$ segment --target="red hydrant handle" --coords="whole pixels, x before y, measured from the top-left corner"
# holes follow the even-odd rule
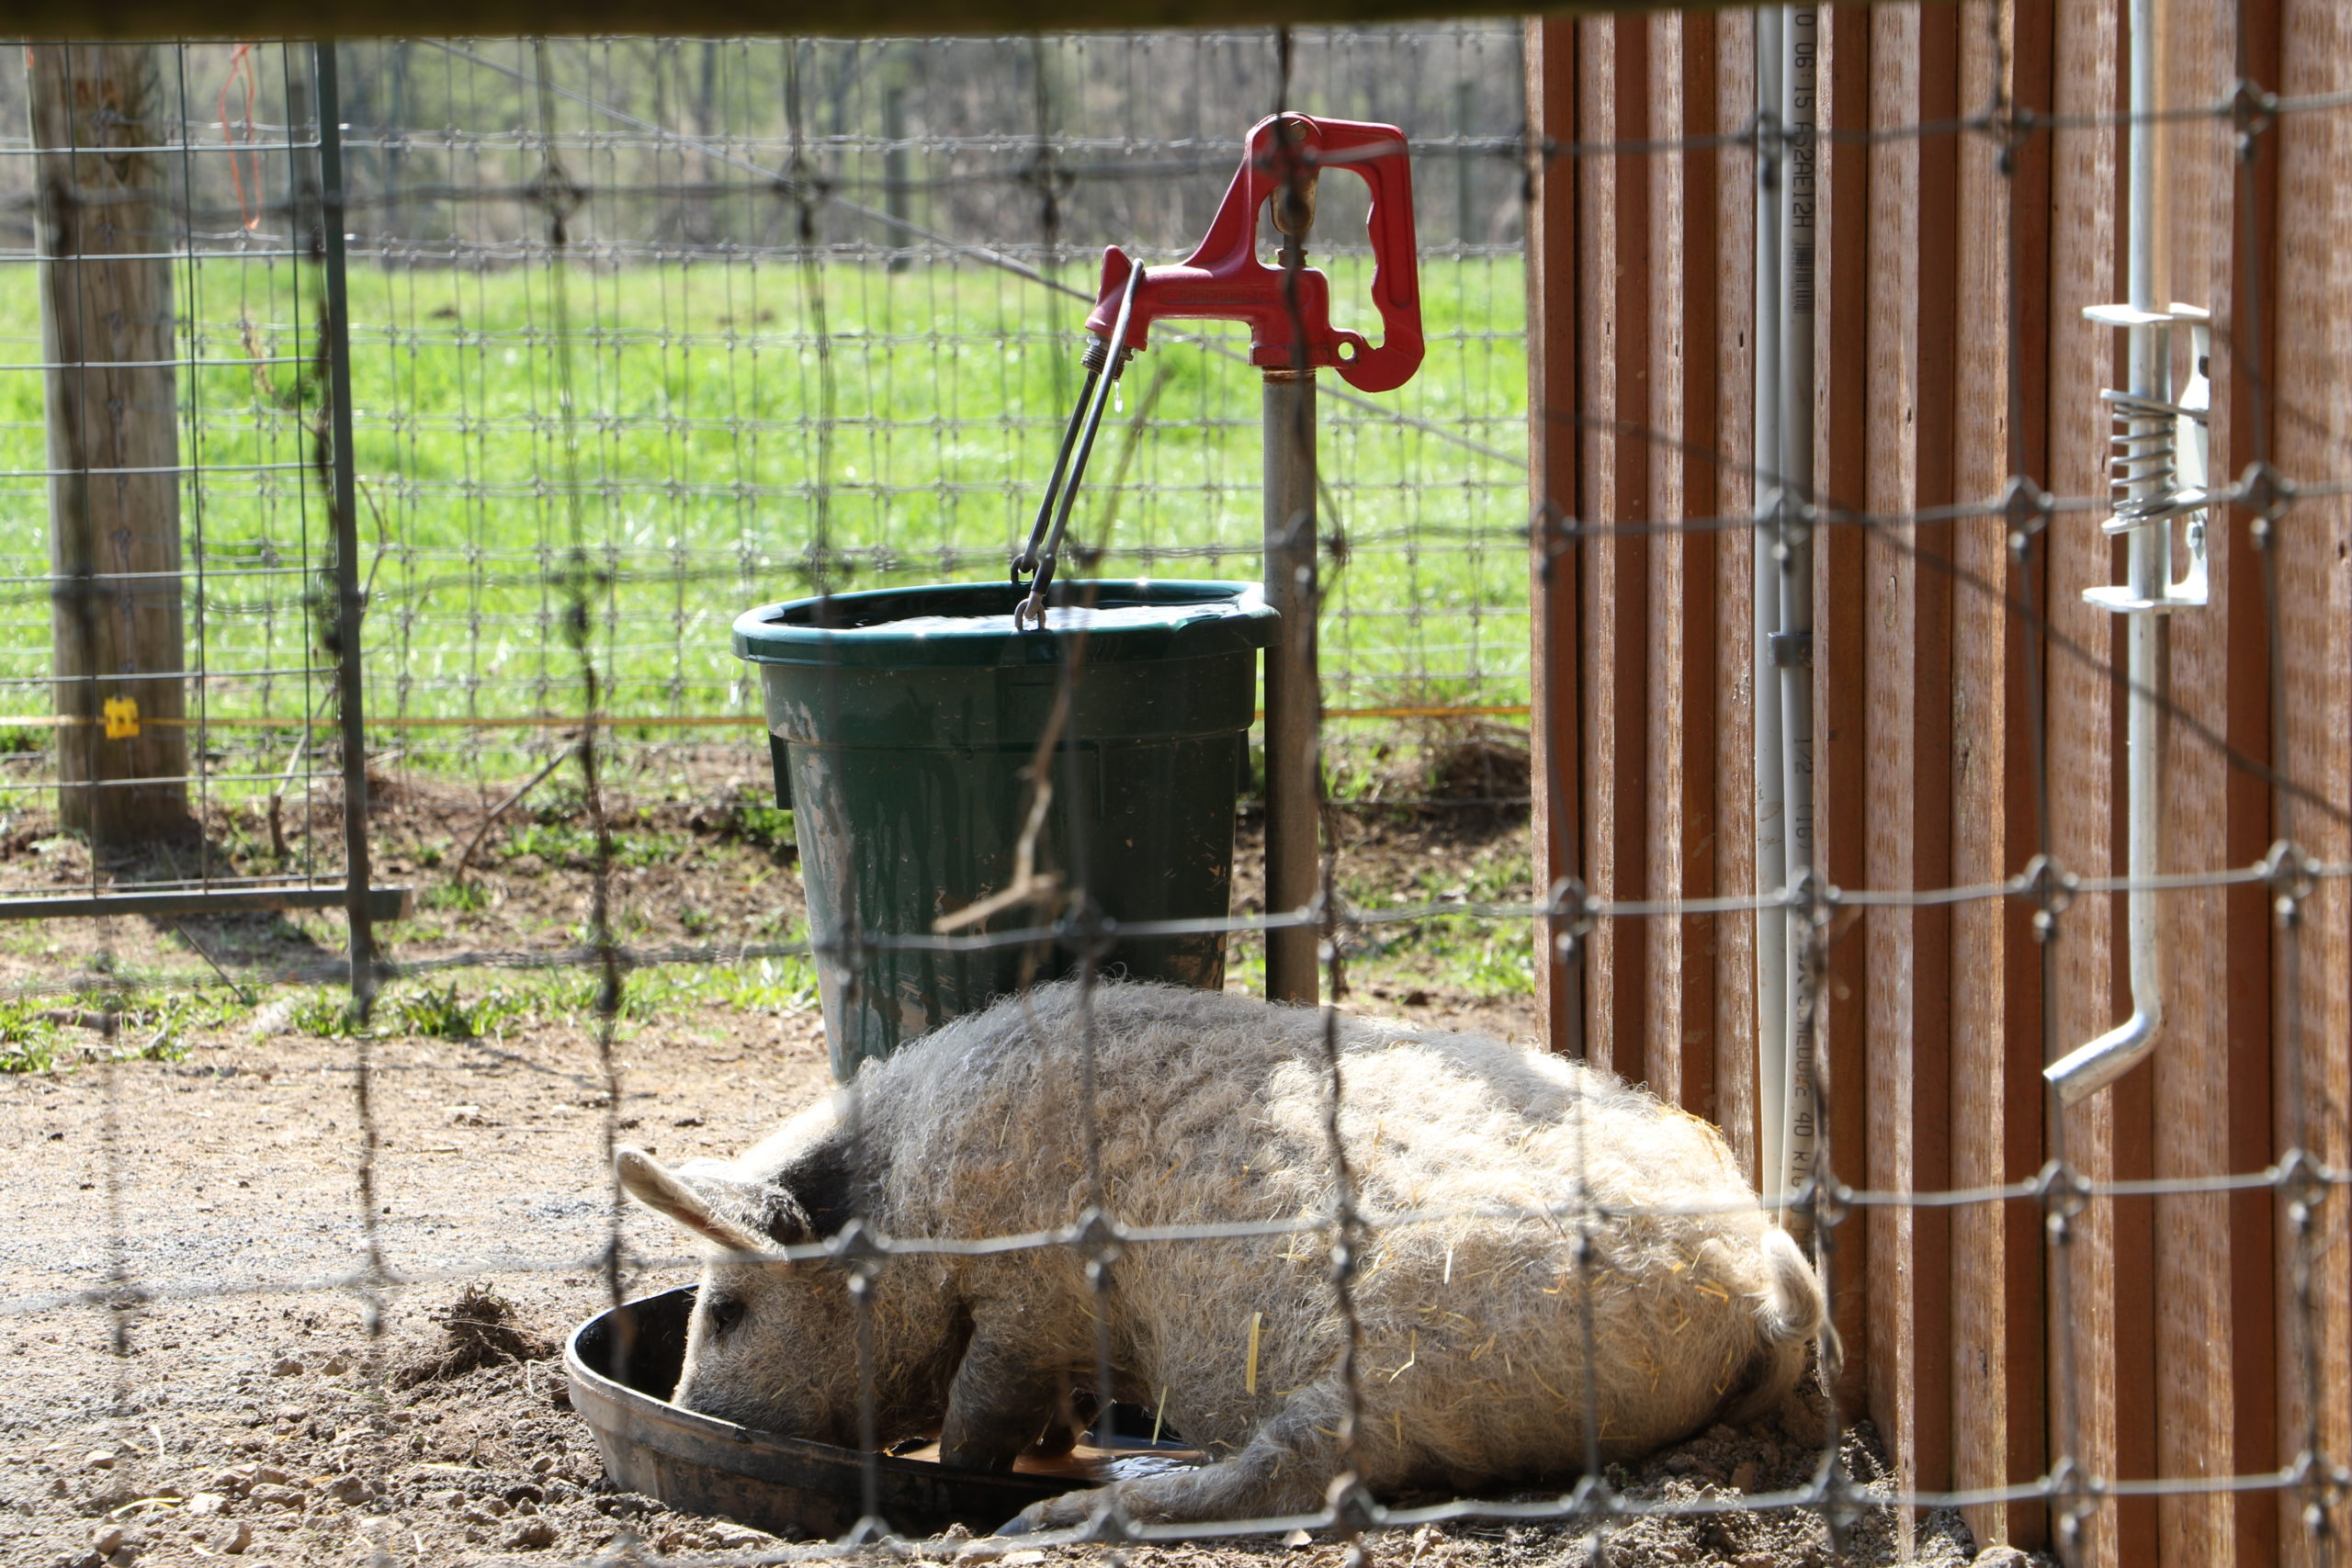
[[[1391,390],[1413,377],[1423,355],[1408,150],[1401,130],[1393,126],[1287,114],[1271,117],[1251,129],[1243,160],[1204,238],[1186,262],[1147,269],[1134,305],[1125,347],[1147,347],[1150,322],[1163,319],[1236,319],[1252,326],[1252,364],[1270,369],[1298,365],[1301,333],[1307,367],[1337,367],[1348,384],[1366,393]],[[1284,272],[1260,263],[1255,253],[1258,214],[1299,169],[1310,177],[1344,169],[1365,180],[1372,195],[1367,224],[1374,262],[1372,293],[1381,319],[1382,342],[1375,346],[1363,333],[1330,324],[1329,277],[1314,267],[1299,271],[1295,305],[1287,297]],[[1086,330],[1107,337],[1133,261],[1113,246],[1105,252],[1102,287]]]

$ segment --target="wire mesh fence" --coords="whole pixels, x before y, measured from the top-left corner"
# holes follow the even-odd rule
[[[314,635],[314,608],[334,547],[313,431],[322,367],[315,126],[304,51],[243,46],[116,56],[39,47],[19,51],[6,74],[6,504],[24,524],[9,536],[7,624],[0,646],[10,799],[86,836],[52,841],[43,885],[19,913],[88,908],[117,883],[135,883],[156,908],[239,889],[281,901],[340,902],[340,857],[312,830],[337,782],[330,694],[334,671]],[[158,829],[262,798],[279,862],[265,875],[238,875],[208,836],[157,851]],[[107,73],[122,92],[99,113],[73,95]]]
[[[749,604],[784,581],[846,588],[989,574],[1014,553],[1079,378],[1072,310],[1092,297],[1101,248],[1113,240],[1156,262],[1189,249],[1272,82],[1263,37],[1111,36],[1057,40],[424,42],[356,49],[353,72],[375,85],[353,112],[361,467],[391,545],[379,583],[381,616],[401,652],[375,705],[385,719],[563,720],[577,709],[548,580],[574,539],[547,474],[557,420],[550,267],[561,268],[587,492],[579,541],[613,584],[596,616],[609,715],[667,724],[753,716],[719,601]],[[1311,97],[1449,127],[1422,155],[1446,194],[1424,290],[1450,369],[1393,400],[1335,410],[1331,482],[1356,567],[1329,622],[1334,706],[1524,705],[1526,641],[1515,537],[1523,434],[1522,287],[1515,252],[1516,36],[1495,27],[1319,37],[1303,46],[1296,79]],[[1214,325],[1165,337],[1136,397],[1120,472],[1081,514],[1102,570],[1121,575],[1250,575],[1256,560],[1257,423],[1228,396],[1238,339]],[[1363,297],[1363,223],[1337,211],[1324,227],[1343,299]],[[549,180],[566,182],[551,230]]]
[[[475,756],[494,772],[519,765],[580,710],[580,665],[564,646],[564,571],[598,574],[599,708],[641,740],[755,734],[757,705],[726,638],[731,615],[783,584],[852,587],[974,575],[1012,553],[1077,376],[1072,313],[1111,235],[1151,260],[1181,254],[1272,77],[1264,38],[1160,35],[1053,40],[394,42],[347,46],[344,174],[351,249],[353,441],[367,594],[382,655],[368,663],[369,733],[415,766]],[[332,555],[321,502],[319,139],[307,45],[180,50],[155,87],[160,130],[145,172],[176,291],[171,352],[154,355],[154,396],[184,405],[177,503],[188,517],[183,638],[199,702],[192,762],[159,758],[151,772],[187,773],[200,813],[263,796],[274,857],[332,876],[334,834],[286,829],[333,791],[313,624],[319,574]],[[1328,481],[1357,564],[1334,597],[1326,660],[1335,708],[1524,711],[1526,642],[1516,524],[1524,439],[1521,283],[1515,251],[1516,34],[1495,26],[1326,37],[1304,46],[1300,91],[1446,127],[1422,157],[1440,194],[1424,287],[1448,370],[1399,398],[1335,408]],[[1089,497],[1080,533],[1102,570],[1157,577],[1254,574],[1257,422],[1231,409],[1238,339],[1216,325],[1164,332],[1107,486]],[[29,517],[49,474],[39,399],[67,371],[40,351],[39,138],[14,157],[15,479]],[[28,533],[11,644],[16,771],[43,778],[51,568]],[[552,479],[566,399],[594,481],[577,506]],[[1360,206],[1326,224],[1343,291],[1364,281]]]
[[[1114,1340],[1141,1250],[1241,1244],[1279,1250],[1330,1292],[1320,1368],[1335,1403],[1306,1505],[1239,1518],[1129,1517],[1149,1487],[1108,1493],[1063,1539],[1100,1543],[1541,1520],[1600,1556],[1648,1520],[1805,1511],[1842,1551],[1867,1514],[2031,1504],[2066,1558],[2113,1551],[2112,1510],[2135,1499],[2278,1495],[2294,1516],[2273,1540],[2312,1562],[2330,1561],[2346,1483],[2330,1381],[2343,1263],[2341,1040],[2311,1038],[2306,911],[2352,873],[2303,849],[2291,828],[2345,819],[2338,780],[2299,775],[2286,740],[2249,759],[2175,694],[2122,682],[2272,795],[2276,844],[2256,863],[2179,866],[2157,876],[2065,871],[2050,831],[2049,667],[2112,652],[2058,630],[2046,584],[2051,541],[2109,511],[2107,494],[2049,494],[2021,444],[1981,501],[1893,512],[1710,452],[1747,504],[1619,513],[1544,497],[1530,527],[1521,335],[1523,162],[1577,176],[1707,150],[1726,182],[1771,190],[1792,145],[1769,114],[1713,134],[1601,144],[1532,129],[1518,88],[1520,33],[1498,28],[1076,40],[424,42],[353,47],[351,414],[367,563],[368,713],[396,790],[451,757],[514,808],[554,767],[571,791],[531,851],[577,868],[585,919],[531,954],[421,951],[356,954],[360,1262],[330,1277],[148,1277],[115,1221],[111,1271],[0,1299],[0,1314],[28,1318],[93,1305],[130,1334],[132,1308],[330,1286],[367,1302],[370,1322],[400,1290],[485,1272],[597,1274],[615,1306],[650,1271],[690,1261],[627,1245],[616,1197],[593,1252],[414,1267],[386,1247],[378,1221],[376,1067],[363,1006],[377,984],[492,961],[571,965],[590,976],[591,1078],[608,1157],[624,1132],[621,1024],[650,964],[804,956],[853,1001],[883,955],[1030,949],[1077,973],[1075,1174],[1009,1233],[898,1235],[854,1180],[843,1209],[737,1249],[825,1274],[839,1294],[865,1516],[840,1541],[753,1549],[741,1561],[784,1561],[867,1546],[890,1528],[880,1507],[876,1322],[896,1259],[1027,1256],[1069,1271],[1094,1307],[1075,1361],[1097,1393],[1120,1388],[1135,1348]],[[993,929],[772,931],[766,940],[666,949],[632,941],[616,766],[679,766],[668,731],[758,720],[757,693],[723,642],[734,611],[783,592],[995,575],[1016,550],[1075,395],[1096,245],[1180,254],[1240,151],[1235,130],[1278,105],[1394,119],[1453,152],[1456,180],[1426,182],[1420,212],[1432,368],[1408,397],[1331,412],[1326,712],[1524,709],[1532,664],[1559,665],[1560,626],[1530,615],[1521,573],[1533,551],[1539,612],[1559,603],[1544,580],[1608,544],[1733,535],[1785,574],[1794,547],[1844,531],[2030,631],[2016,697],[2030,750],[2036,852],[1979,880],[1838,887],[1836,843],[1860,829],[1828,816],[1782,885],[1621,896],[1600,875],[1561,877],[1537,898],[1348,897],[1329,851],[1317,897],[1261,914],[1102,924],[1083,868],[1008,902]],[[2048,955],[2085,899],[2260,889],[2275,914],[2282,1039],[2276,1120],[2258,1157],[2233,1168],[2118,1177],[2070,1163],[2063,1115],[2039,1127],[2047,1158],[2021,1179],[1878,1185],[1829,1142],[1840,1098],[1864,1092],[1826,1069],[1795,1086],[1801,1112],[1821,1133],[1789,1198],[1834,1297],[1851,1229],[1883,1213],[2037,1215],[2032,1261],[2058,1303],[2046,1355],[2050,1439],[2036,1473],[1952,1486],[1857,1475],[1833,1403],[1811,1481],[1742,1495],[1638,1495],[1600,1461],[1601,1351],[1589,1315],[1640,1225],[1708,1217],[1721,1206],[1600,1194],[1580,1144],[1574,1180],[1536,1202],[1435,1210],[1369,1203],[1360,1183],[1379,1135],[1349,1125],[1350,1051],[1338,1009],[1350,958],[1387,930],[1442,919],[1528,931],[1550,983],[1616,984],[1605,937],[1681,919],[1785,919],[1799,1013],[1827,1031],[1838,947],[1860,911],[2018,908]],[[1218,1213],[1154,1225],[1124,1215],[1102,1175],[1105,943],[1149,936],[1319,937],[1326,1007],[1299,1060],[1320,1111],[1315,1202],[1273,1219]],[[1385,1244],[1420,1226],[1513,1223],[1573,1235],[1555,1292],[1585,1321],[1554,1487],[1421,1506],[1373,1495],[1362,1292]],[[2275,1464],[2130,1476],[2099,1471],[2085,1454],[2082,1414],[2110,1372],[2075,1357],[2077,1231],[2119,1204],[2249,1193],[2279,1205],[2277,1375],[2291,1439]],[[1241,338],[1163,333],[1126,381],[1135,433],[1080,538],[1106,576],[1257,576],[1255,421],[1235,417],[1224,382],[1248,376]],[[288,301],[208,367],[185,327],[181,374],[243,379],[220,441],[280,441],[285,486],[317,484],[314,388],[270,403],[254,344],[301,367],[294,283],[310,251],[256,257],[222,243],[237,269],[281,263]],[[2298,697],[2274,553],[2296,510],[2341,499],[2341,478],[2257,468],[2197,499],[2258,523],[2251,620],[2268,635],[2267,712],[2284,733]],[[223,670],[223,696],[276,731],[321,723],[314,587]],[[2065,123],[2017,107],[2009,54],[1961,86],[1980,113],[1824,132],[1868,150],[1987,138],[2014,212],[2018,150]],[[317,573],[319,527],[271,534],[266,466],[185,459],[184,491]],[[2242,130],[2254,155],[2294,115],[2330,115],[2336,96],[2243,94],[2168,118]],[[1648,457],[1674,437],[1612,410],[1544,410]],[[243,203],[230,110],[185,118]],[[2061,1056],[2052,959],[2043,956],[2037,1064]],[[1999,532],[1991,572],[1937,542],[1981,523]],[[1317,240],[1338,296],[1359,299],[1365,258]],[[877,1075],[853,1080],[839,1112],[856,1149]],[[1082,642],[1057,644],[1054,689],[1069,696],[1089,671]],[[1557,824],[1586,764],[1535,779]],[[1572,1008],[1567,1053],[1616,1060]],[[2012,358],[2023,314],[2013,252],[2005,293]],[[312,147],[292,90],[279,151]],[[2272,420],[2302,405],[2255,371]],[[2007,430],[2028,423],[2022,377],[2006,393]],[[17,674],[27,688],[56,680],[35,649]],[[1336,236],[1362,227],[1330,201],[1316,221]],[[251,58],[192,50],[232,82]],[[17,462],[21,484],[50,477],[53,458]],[[2075,129],[2129,130],[2132,117],[2083,117]],[[1827,1380],[1840,1373],[1834,1335],[1818,1352]]]

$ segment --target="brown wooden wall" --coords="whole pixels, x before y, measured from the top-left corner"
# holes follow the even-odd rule
[[[2122,553],[2083,504],[2057,511],[2015,563],[2011,517],[1984,512],[2019,473],[2060,499],[2104,499],[2108,419],[2097,393],[2121,377],[2120,344],[2081,309],[2122,298],[2124,27],[2120,0],[1973,2],[1827,10],[1822,27],[1815,488],[1838,512],[1815,553],[1817,863],[1839,888],[1923,893],[2015,877],[2041,848],[2086,879],[2124,870],[2122,623],[2080,596],[2121,576]],[[1531,23],[1532,129],[1555,153],[1531,163],[1531,375],[1539,538],[1539,858],[1601,899],[1688,899],[1754,890],[1750,531],[1690,524],[1748,513],[1753,363],[1753,17],[1732,11]],[[2296,1228],[2276,1190],[2098,1196],[2054,1245],[2037,1201],[1865,1206],[1831,1238],[1849,1406],[1875,1419],[1908,1483],[1932,1492],[2034,1483],[2063,1453],[2099,1479],[2212,1481],[2294,1464],[2312,1420],[2333,1463],[2352,1460],[2352,1192],[2338,1186],[2316,1208],[2312,1314],[2295,1291]],[[1928,1193],[2024,1181],[2061,1155],[2098,1182],[2260,1173],[2297,1143],[2342,1170],[2352,1081],[2352,897],[2335,877],[2303,898],[2290,942],[2258,882],[2165,893],[2168,1014],[2154,1056],[2112,1089],[2060,1114],[2040,1068],[2130,1012],[2122,897],[2086,895],[2059,911],[2046,955],[2023,897],[1843,908],[1833,920],[1824,1045],[1833,1169],[1871,1192]],[[2342,485],[2352,465],[2352,109],[2292,109],[2255,122],[2250,159],[2227,115],[2182,116],[2165,131],[2160,295],[2212,310],[2215,482],[2267,459],[2291,480]],[[2275,523],[2282,657],[2273,675],[2256,515],[2243,505],[2213,519],[2211,604],[2168,623],[2166,872],[2249,867],[2283,836],[2323,863],[2352,861],[2352,502],[2341,493],[2299,499]],[[1758,1146],[1752,915],[1600,919],[1566,967],[1542,968],[1551,1036],[1721,1124],[1744,1159]],[[2352,86],[2352,20],[2334,0],[2172,0],[2164,7],[2165,103],[2222,105],[2237,77],[2290,95]],[[2299,1492],[2102,1497],[2087,1517],[2086,1562],[2194,1565],[2306,1561]],[[2052,1540],[2057,1517],[2040,1499],[1970,1509],[1979,1540]]]

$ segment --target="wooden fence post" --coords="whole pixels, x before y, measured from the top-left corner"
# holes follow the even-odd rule
[[[1650,135],[1702,144],[1642,159],[1629,173],[1646,178],[1646,250],[1652,263],[1645,335],[1620,338],[1647,367],[1647,462],[1648,516],[1658,530],[1647,543],[1646,734],[1629,724],[1621,741],[1646,748],[1649,817],[1644,885],[1653,897],[1705,898],[1717,892],[1712,848],[1723,825],[1715,798],[1717,543],[1704,527],[1684,532],[1678,524],[1716,516],[1719,465],[1719,268],[1715,198],[1722,152],[1703,142],[1716,131],[1716,29],[1710,16],[1661,13],[1623,26],[1646,26]],[[1722,1117],[1715,1092],[1715,916],[1660,918],[1645,922],[1645,1080],[1662,1099],[1713,1122]]]
[[[1650,375],[1645,345],[1652,303],[1648,176],[1645,159],[1601,156],[1583,159],[1577,170],[1577,237],[1585,286],[1577,299],[1583,361],[1578,381],[1580,521],[1597,531],[1580,544],[1581,713],[1585,878],[1596,897],[1623,900],[1646,896],[1649,775],[1645,745],[1650,547]],[[1591,934],[1584,1005],[1588,1051],[1593,1062],[1637,1081],[1647,1078],[1648,921],[1619,919],[1599,921]],[[1577,141],[1592,143],[1645,140],[1649,134],[1649,31],[1645,17],[1631,13],[1582,19],[1577,25]]]
[[[1707,641],[1714,663],[1702,674],[1713,682],[1712,874],[1716,893],[1736,896],[1756,889],[1754,611],[1753,534],[1744,528],[1722,527],[1702,532],[1701,542],[1712,553],[1713,635]],[[1723,148],[1713,154],[1712,256],[1701,262],[1713,273],[1714,412],[1704,447],[1713,476],[1710,511],[1722,519],[1753,515],[1755,489],[1750,461],[1754,441],[1756,183],[1753,149]],[[1757,1175],[1760,1162],[1755,912],[1747,911],[1712,919],[1698,958],[1712,954],[1713,1111],[1744,1171]],[[1724,9],[1712,17],[1715,58],[1713,131],[1742,126],[1754,117],[1758,86],[1754,17],[1749,12]]]
[[[2275,164],[2275,224],[2266,254],[2277,288],[2262,303],[2261,323],[2274,347],[2259,366],[2233,357],[2250,391],[2263,386],[2271,459],[2289,481],[2308,485],[2341,477],[2346,464],[2339,434],[2352,416],[2352,388],[2340,346],[2352,333],[2342,226],[2352,215],[2352,192],[2343,176],[2352,134],[2340,113],[2294,112],[2261,134],[2257,165]],[[2272,830],[2323,864],[2352,856],[2352,837],[2340,808],[2352,761],[2352,507],[2340,494],[2298,498],[2275,521],[2281,628],[2284,756],[2276,760],[2287,778],[2319,798],[2280,794]],[[2292,1146],[2336,1170],[2352,1161],[2352,886],[2333,878],[2319,881],[2301,904],[2296,933],[2279,938],[2271,1145],[2274,1159]],[[2335,1187],[2308,1210],[2312,1230],[2301,1246],[2286,1194],[2267,1194],[2276,1227],[2276,1460],[2288,1464],[2311,1442],[2338,1466],[2352,1449],[2352,1189]],[[2352,34],[2341,7],[2313,0],[2288,0],[2257,33],[2275,48],[2277,90],[2307,95],[2352,68]],[[2280,1493],[2274,1506],[2278,1562],[2302,1568],[2339,1560],[2351,1509],[2335,1505],[2334,1551],[2309,1535],[2301,1514],[2317,1498],[2300,1487]],[[2308,1317],[2296,1284],[2299,1256],[2311,1268]],[[2233,518],[2233,536],[2253,519]]]
[[[1860,510],[1868,491],[1871,404],[1867,396],[1871,147],[1817,137],[1814,493],[1839,509]],[[1838,524],[1815,530],[1815,866],[1834,886],[1867,886],[1868,649],[1868,530]],[[1852,1183],[1867,1173],[1870,1160],[1870,925],[1857,917],[1831,926],[1820,1053],[1833,1172]],[[1869,1337],[1870,1218],[1851,1213],[1832,1235],[1832,1315],[1844,1347],[1845,1369],[1836,1393],[1846,1409],[1863,1408],[1872,1353]],[[1870,15],[1858,7],[1830,6],[1821,12],[1816,124],[1831,131],[1868,126],[1871,102]]]
[[[1873,391],[1867,418],[1863,502],[1872,513],[1900,517],[1952,502],[1954,320],[1948,305],[1956,297],[1958,152],[1954,137],[1892,138],[1870,147],[1866,377]],[[1863,784],[1864,886],[1899,893],[1952,886],[1951,779],[1952,571],[1950,527],[1904,521],[1869,530],[1864,562],[1867,761]],[[1930,1193],[1951,1186],[1951,910],[1943,906],[1875,908],[1866,914],[1869,1145],[1860,1163],[1863,1183],[1876,1190]],[[1868,1213],[1870,1402],[1905,1488],[1944,1490],[1953,1479],[1951,1212],[1939,1208],[1881,1207]],[[1890,129],[1951,119],[1960,113],[1954,8],[1884,6],[1870,10],[1870,127]]]
[[[52,624],[61,820],[101,841],[157,836],[184,823],[187,813],[185,673],[170,219],[163,192],[164,91],[160,51],[152,44],[37,44],[28,49],[30,130],[36,147],[51,528]]]
[[[1951,497],[1976,504],[2001,494],[2013,473],[2039,480],[2047,471],[2048,138],[2040,136],[2006,150],[1986,137],[1957,139],[1956,332],[1952,355]],[[1952,883],[1990,885],[2024,868],[2037,847],[2030,721],[2025,693],[2026,637],[2040,636],[2010,604],[2011,594],[2033,595],[2010,566],[2007,516],[1962,518],[1947,528],[1952,581],[1950,694]],[[1957,1208],[1951,1216],[1953,1480],[1959,1489],[1996,1488],[2043,1472],[2042,1216],[2029,1205],[1978,1203]],[[2044,1159],[2041,961],[2024,899],[1964,901],[1951,911],[1950,1084],[1952,1185],[1974,1189],[2030,1179]],[[2010,102],[2026,111],[2047,109],[2052,16],[2047,6],[2025,0],[1996,11],[1978,2],[1958,9],[1958,102]],[[1977,1540],[2041,1546],[2046,1513],[2039,1505],[1991,1504],[1965,1510]]]
[[[1564,525],[1579,511],[1578,331],[1577,159],[1547,155],[1547,141],[1573,142],[1577,134],[1577,21],[1540,17],[1527,23],[1525,52],[1530,154],[1527,220],[1532,589],[1536,615],[1532,651],[1534,760],[1533,819],[1540,887],[1583,874],[1578,621],[1581,547],[1565,534]],[[1555,932],[1539,929],[1536,973],[1544,1043],[1554,1051],[1568,1053],[1580,1042],[1581,966],[1563,964],[1551,946]]]

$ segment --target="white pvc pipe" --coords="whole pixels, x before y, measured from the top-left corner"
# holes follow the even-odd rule
[[[1781,211],[1780,162],[1771,145],[1759,143],[1756,164],[1754,482],[1752,684],[1756,884],[1758,893],[1786,886],[1786,819],[1779,673],[1772,656],[1773,636],[1780,626],[1781,574],[1770,547],[1770,521],[1776,512],[1782,458],[1781,317]],[[1758,1114],[1758,1184],[1768,1204],[1781,1202],[1785,1160],[1788,964],[1787,921],[1776,911],[1759,910],[1755,919],[1756,1008]],[[1766,6],[1754,13],[1758,116],[1776,126],[1781,103],[1781,13]]]
[[[1783,261],[1780,279],[1781,470],[1783,494],[1792,504],[1812,498],[1813,475],[1818,12],[1811,6],[1791,6],[1781,17],[1781,112],[1786,138],[1781,186]],[[1779,657],[1784,809],[1787,822],[1786,876],[1790,886],[1814,866],[1813,558],[1811,521],[1791,520],[1780,558]],[[1814,1175],[1818,1136],[1815,1091],[1817,1012],[1795,933],[1805,915],[1792,908],[1784,917],[1788,964],[1785,1077],[1781,1086],[1783,1138],[1781,1191],[1792,1196]]]
[[[2163,1019],[2160,923],[2155,895],[2143,885],[2160,872],[2161,738],[2156,695],[2161,662],[2159,611],[2144,607],[2128,613],[2127,669],[2132,689],[2127,714],[2127,875],[2139,888],[2127,893],[2127,939],[2133,1013],[2123,1022],[2044,1069],[2062,1102],[2071,1106],[2122,1076],[2152,1052]],[[2128,303],[2137,311],[2156,311],[2154,221],[2156,129],[2148,118],[2155,110],[2155,0],[2131,0],[2127,262]],[[2167,592],[2169,522],[2136,528],[2127,536],[2127,572],[2131,598],[2147,604]],[[2173,396],[2162,328],[2143,324],[2128,329],[2129,392],[2166,400]],[[2129,494],[2135,500],[2162,494],[2171,483],[2165,465],[2137,464]],[[2143,452],[2160,432],[2160,421],[2143,419],[2132,423],[2132,450]]]

